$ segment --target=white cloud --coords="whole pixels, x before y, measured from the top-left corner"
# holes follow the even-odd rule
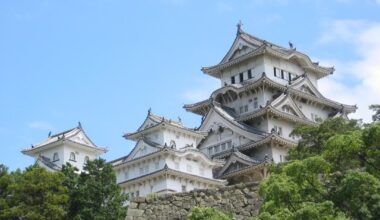
[[[32,121],[34,122],[30,122],[28,125],[29,128],[44,130],[53,130],[53,126],[48,122],[42,121]]]
[[[380,0],[375,0],[377,4],[380,4]]]
[[[321,38],[321,43],[346,43],[353,47],[353,51],[359,56],[359,60],[348,62],[340,61],[338,66],[346,66],[340,70],[338,67],[334,76],[321,80],[320,87],[321,91],[328,97],[349,104],[357,104],[359,108],[356,113],[351,116],[354,118],[361,118],[367,122],[371,121],[371,116],[372,112],[368,109],[368,105],[380,103],[380,23],[372,23],[359,20],[339,20],[331,23],[325,34]],[[353,85],[344,85],[342,79],[344,77],[354,79]]]

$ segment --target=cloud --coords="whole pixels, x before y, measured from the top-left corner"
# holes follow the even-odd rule
[[[28,125],[29,128],[37,129],[42,130],[53,130],[54,127],[49,123],[44,121],[32,121],[34,122],[30,122]]]
[[[360,58],[355,61],[338,61],[339,66],[346,66],[341,71],[338,67],[335,74],[331,77],[321,80],[319,85],[322,92],[328,97],[349,104],[353,103],[357,104],[359,108],[356,113],[351,116],[354,118],[362,118],[366,122],[370,122],[372,113],[368,108],[369,104],[380,104],[380,64],[379,60],[380,50],[380,23],[373,23],[360,20],[338,20],[331,23],[326,32],[321,38],[320,43],[341,43],[348,44],[353,47],[353,52]],[[352,83],[344,84],[343,78],[349,78],[354,79]]]

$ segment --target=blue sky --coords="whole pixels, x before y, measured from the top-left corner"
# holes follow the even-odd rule
[[[90,137],[97,145],[108,147],[109,151],[103,158],[110,160],[128,154],[134,143],[122,139],[122,133],[136,130],[145,117],[150,106],[154,113],[175,119],[179,116],[188,127],[199,126],[200,118],[182,109],[183,104],[195,102],[208,97],[209,93],[219,86],[219,82],[199,71],[201,67],[215,64],[221,60],[234,40],[237,21],[242,20],[244,31],[286,47],[290,39],[299,51],[307,53],[312,59],[328,66],[335,66],[336,71],[333,76],[322,80],[319,86],[325,96],[349,104],[358,104],[359,110],[353,117],[369,120],[370,116],[367,106],[372,103],[380,103],[380,12],[380,0],[291,0],[251,0],[231,1],[223,0],[209,1],[193,0],[110,1],[90,0],[56,1],[49,0],[21,1],[2,0],[0,6],[0,162],[14,169],[23,168],[33,163],[33,159],[21,154],[20,150],[47,138],[49,130],[55,133],[77,126],[79,120]]]

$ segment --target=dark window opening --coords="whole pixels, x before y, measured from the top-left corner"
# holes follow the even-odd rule
[[[284,79],[284,72],[285,71],[281,70],[281,78]]]
[[[231,84],[235,84],[235,77],[233,75],[231,78]]]
[[[252,75],[251,70],[248,70],[248,79],[251,79],[252,77]]]
[[[243,82],[243,73],[241,73],[240,72],[239,77],[240,82]]]
[[[274,69],[274,76],[277,77],[277,75],[276,70],[277,70],[275,66]]]

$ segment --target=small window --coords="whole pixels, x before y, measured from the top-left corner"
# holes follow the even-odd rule
[[[87,164],[89,160],[89,157],[87,156],[85,156],[84,160],[84,164]]]
[[[282,127],[278,127],[278,135],[282,136]]]
[[[289,71],[288,76],[289,81],[293,80],[292,79],[292,75]]]
[[[210,148],[212,147],[208,148],[208,154],[211,155],[212,153],[212,148]]]
[[[140,193],[139,195],[139,190],[137,190],[136,193],[136,197],[139,197]]]
[[[251,79],[252,77],[252,75],[251,70],[248,70],[248,79]]]
[[[215,148],[214,152],[216,153],[220,151],[220,145],[218,145],[213,148]]]
[[[244,107],[242,106],[240,106],[240,113],[243,113],[244,109]]]
[[[59,160],[59,156],[57,152],[55,152],[53,156],[53,162],[58,161]]]
[[[226,143],[223,143],[222,145],[221,143],[221,147],[222,151],[225,151],[226,149]]]
[[[186,192],[186,185],[182,185],[182,192]]]
[[[244,78],[244,76],[242,72],[241,74],[240,72],[239,77],[240,82],[243,82]]]
[[[284,72],[285,71],[281,70],[281,78],[284,79]]]
[[[231,78],[231,84],[235,84],[235,77],[233,75]]]
[[[274,69],[274,76],[277,77],[277,70],[275,66]]]
[[[132,199],[134,197],[134,193],[132,191],[131,196]]]
[[[245,105],[244,107],[244,111],[247,112],[248,112],[248,105]]]
[[[76,153],[72,152],[70,154],[70,159],[68,160],[72,161],[76,161],[75,156],[75,154]]]
[[[256,96],[254,99],[253,105],[254,109],[257,109],[258,107],[258,99]]]

